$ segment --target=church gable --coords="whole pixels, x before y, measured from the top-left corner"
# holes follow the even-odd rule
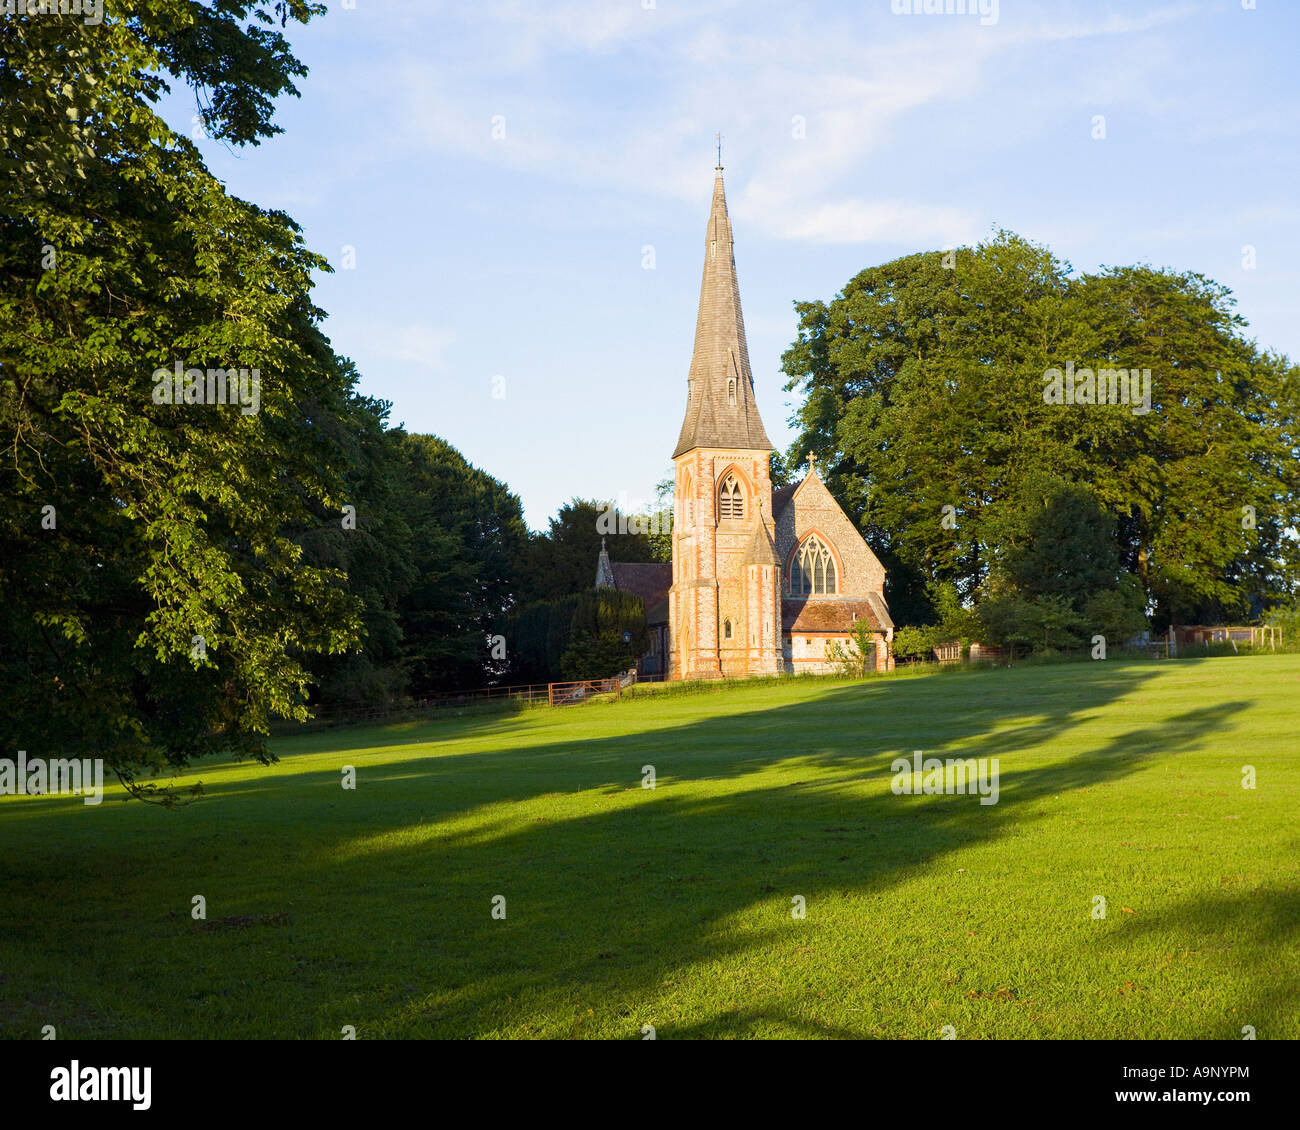
[[[847,599],[866,600],[872,594],[883,595],[885,569],[813,469],[798,486],[787,492],[774,492],[774,504],[785,503],[776,515],[776,549],[783,566],[784,591],[789,595],[790,564],[797,548],[810,536],[816,535],[834,554],[838,573],[837,596]]]

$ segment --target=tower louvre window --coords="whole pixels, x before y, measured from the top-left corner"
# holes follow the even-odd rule
[[[735,378],[729,378],[727,388],[728,400],[729,406],[736,406],[737,402],[737,386]]]
[[[727,474],[719,493],[719,520],[744,520],[744,498],[741,486],[735,474]]]
[[[792,594],[834,594],[837,590],[837,574],[834,558],[829,549],[815,534],[804,541],[795,557],[791,571],[790,590]]]

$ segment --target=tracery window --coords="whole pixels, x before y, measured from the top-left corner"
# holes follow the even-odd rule
[[[719,520],[744,520],[744,499],[741,485],[734,473],[729,473],[723,482],[719,494]]]
[[[812,535],[802,543],[792,563],[790,587],[791,594],[834,594],[837,590],[837,579],[835,561],[829,549],[816,535]]]

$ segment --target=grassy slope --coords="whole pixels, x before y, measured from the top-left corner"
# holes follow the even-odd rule
[[[107,798],[98,809],[70,799],[0,798],[0,1035],[33,1037],[53,1023],[61,1036],[334,1037],[349,1023],[362,1036],[636,1037],[651,1023],[661,1038],[730,1035],[934,1038],[950,1023],[959,1037],[1237,1037],[1248,1023],[1264,1038],[1300,1037],[1300,656],[964,672],[854,684],[807,682],[573,709],[311,734],[279,742],[279,766],[204,766],[207,800],[175,814]],[[914,751],[1001,758],[1002,802],[989,808],[962,796],[898,797],[889,790],[889,761]],[[283,914],[289,921],[222,927],[223,918]],[[194,930],[192,895],[207,896],[209,930]],[[340,789],[341,765],[358,767],[357,791]],[[640,788],[642,765],[656,766],[658,789]],[[508,897],[505,921],[489,916],[494,894]],[[807,919],[791,918],[791,896],[807,898]],[[1255,791],[1240,787],[1245,763],[1259,772]],[[1090,917],[1095,894],[1110,904],[1105,921]]]

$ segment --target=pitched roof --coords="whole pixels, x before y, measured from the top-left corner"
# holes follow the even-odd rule
[[[770,532],[765,524],[760,522],[754,532],[742,562],[743,565],[779,565],[780,561]]]
[[[779,565],[780,561],[771,532],[768,528],[761,501],[759,507],[759,519],[742,561],[742,565]]]
[[[773,519],[779,518],[801,482],[774,489],[772,494]]]
[[[611,562],[614,588],[639,596],[643,600],[648,624],[667,622],[667,593],[672,584],[672,565],[668,563],[641,563]]]
[[[787,598],[782,601],[782,627],[786,631],[829,632],[849,632],[856,617],[867,620],[873,630],[885,630],[893,626],[886,612],[883,623],[877,602],[869,599],[856,600],[848,599],[814,598],[801,600]]]
[[[772,447],[761,420],[755,398],[736,274],[732,233],[720,168],[715,180],[711,211],[706,232],[704,265],[692,359],[688,379],[688,404],[673,458],[697,447],[733,448],[770,451]],[[728,379],[736,380],[736,403],[731,405],[728,394]]]

